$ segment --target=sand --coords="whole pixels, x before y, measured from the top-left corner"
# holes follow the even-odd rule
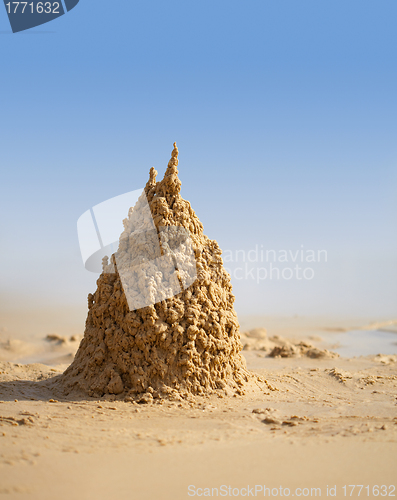
[[[263,351],[244,351],[248,367],[268,381],[269,389],[255,394],[235,397],[199,396],[192,401],[139,404],[102,398],[70,399],[56,392],[54,383],[67,365],[52,366],[1,362],[0,443],[0,495],[5,498],[62,499],[100,499],[104,498],[175,499],[189,498],[188,486],[199,488],[229,486],[236,488],[258,485],[294,489],[299,487],[320,488],[326,497],[326,486],[337,486],[338,498],[342,498],[344,484],[389,485],[396,482],[397,434],[397,393],[396,356],[380,356],[352,359],[272,358],[263,356]]]

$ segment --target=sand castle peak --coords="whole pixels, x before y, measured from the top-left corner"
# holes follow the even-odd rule
[[[178,156],[179,152],[175,141],[173,144],[173,150],[166,171],[162,180],[157,182],[156,181],[158,173],[153,167],[150,169],[148,181],[145,188],[145,193],[149,203],[152,202],[154,197],[163,198],[162,202],[166,201],[168,205],[172,206],[176,199],[180,197],[181,182],[178,176]]]
[[[171,158],[168,163],[167,169],[163,179],[160,183],[161,188],[159,189],[159,193],[163,192],[162,193],[166,199],[168,203],[172,205],[175,200],[179,195],[181,187],[181,182],[178,176],[178,163],[179,165],[178,156],[179,152],[175,141],[173,145],[173,150],[171,154]]]

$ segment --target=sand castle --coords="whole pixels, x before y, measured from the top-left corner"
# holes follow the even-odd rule
[[[233,307],[234,299],[230,277],[224,268],[218,243],[203,234],[203,226],[188,202],[180,196],[181,182],[178,177],[178,150],[175,144],[163,181],[156,182],[157,173],[153,166],[143,194],[124,220],[124,231],[120,237],[118,252],[110,258],[103,261],[103,271],[98,280],[96,293],[88,295],[88,312],[84,337],[74,360],[62,377],[62,384],[69,393],[77,388],[92,396],[118,395],[143,401],[170,396],[186,397],[217,392],[225,394],[241,393],[249,377],[241,350],[238,318]],[[153,271],[153,263],[162,261],[162,269]],[[131,279],[136,289],[130,290]]]

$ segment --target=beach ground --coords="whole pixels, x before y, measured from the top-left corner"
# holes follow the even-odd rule
[[[39,499],[178,499],[202,496],[328,496],[339,498],[350,495],[352,485],[364,485],[360,496],[374,498],[378,488],[385,486],[388,496],[396,485],[397,433],[397,391],[396,356],[378,356],[350,359],[268,358],[259,350],[244,351],[248,367],[266,379],[268,388],[238,397],[203,397],[190,401],[164,401],[160,404],[139,404],[115,400],[110,396],[101,400],[86,398],[70,400],[58,393],[54,383],[67,365],[50,366],[41,364],[0,363],[0,498]],[[358,494],[358,486],[351,496]]]

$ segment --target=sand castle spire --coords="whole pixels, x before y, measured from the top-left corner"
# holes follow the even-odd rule
[[[179,151],[177,147],[176,142],[173,143],[173,148],[174,148],[171,154],[171,158],[168,164],[168,168],[172,168],[173,166],[177,167],[179,162],[178,159],[178,157]]]
[[[155,193],[156,187],[156,178],[158,173],[155,169],[154,167],[151,167],[149,174],[149,179],[146,184],[145,189],[145,193],[147,198],[149,202],[151,202]]]
[[[179,151],[175,141],[173,145],[173,150],[171,154],[171,158],[168,163],[167,169],[164,176],[163,180],[161,182],[161,190],[168,203],[171,208],[175,200],[179,195],[181,186],[181,182],[178,176],[178,157]]]
[[[158,173],[155,169],[154,167],[151,167],[149,174],[149,179],[147,183],[147,185],[154,186],[156,185],[156,178]]]

